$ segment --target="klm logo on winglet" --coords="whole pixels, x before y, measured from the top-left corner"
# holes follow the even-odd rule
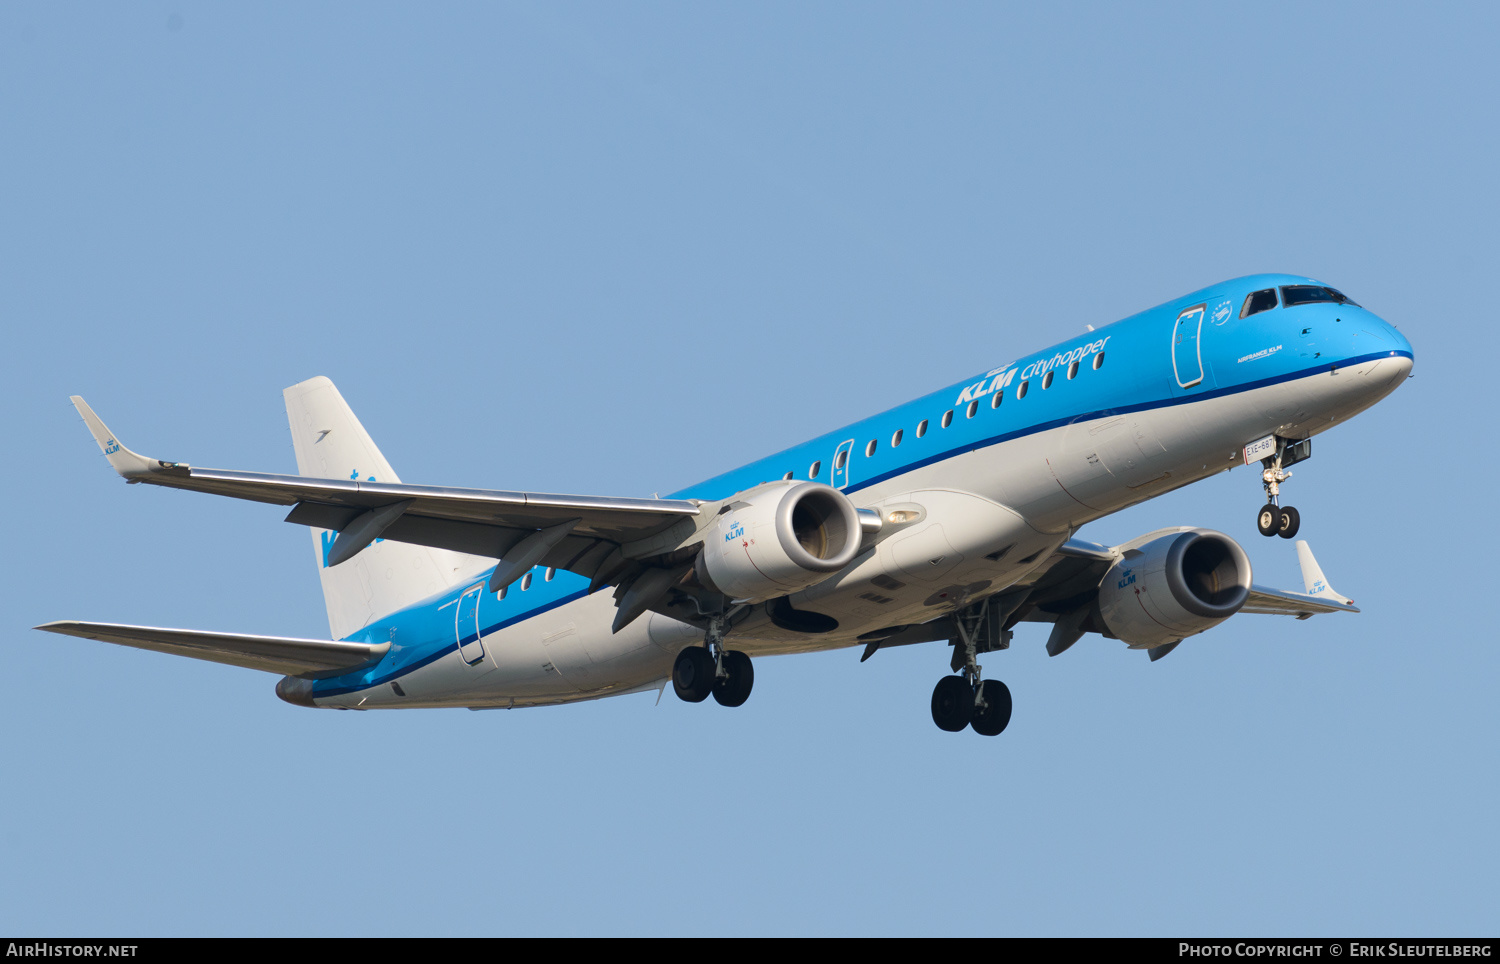
[[[121,447],[117,441],[110,437],[104,448],[104,453],[106,456],[111,455],[119,451]]]

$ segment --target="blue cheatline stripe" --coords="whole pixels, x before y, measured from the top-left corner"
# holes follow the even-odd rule
[[[1333,363],[1319,364],[1290,373],[1224,388],[1110,408],[1054,419],[954,447],[934,455],[913,461],[845,488],[846,493],[856,492],[923,467],[964,454],[1073,423],[1226,397],[1375,360],[1394,357],[1415,358],[1410,351],[1387,350],[1367,354]],[[314,696],[320,698],[347,694],[385,684],[429,664],[458,649],[460,642],[438,643],[434,651],[366,682],[320,690],[315,687]],[[588,596],[587,590],[579,590],[497,622],[461,640],[466,644]]]
[[[850,493],[864,489],[923,467],[954,457],[1005,442],[1079,422],[1186,404],[1238,394],[1370,361],[1393,357],[1413,358],[1412,352],[1387,350],[1364,355],[1334,363],[1321,364],[1290,373],[1200,393],[1121,406],[1053,419],[1009,432],[962,444],[925,458],[911,462],[846,487],[843,491]]]
[[[401,666],[395,666],[381,675],[370,680],[349,685],[337,686],[321,689],[315,684],[313,696],[317,698],[337,696],[372,688],[395,680],[458,650],[460,643],[456,639],[452,642],[440,643],[433,651]],[[488,636],[498,631],[588,596],[587,590],[579,590],[532,609],[501,620],[475,634],[466,637],[461,641],[466,644],[482,636]],[[413,648],[419,648],[425,644],[418,643]]]

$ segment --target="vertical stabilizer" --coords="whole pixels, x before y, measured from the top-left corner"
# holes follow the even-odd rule
[[[336,567],[327,565],[329,551],[338,533],[314,528],[312,537],[333,638],[343,639],[374,620],[441,591],[491,566],[493,560],[437,549],[381,540]],[[299,474],[303,476],[397,483],[399,479],[330,379],[318,376],[283,390]]]

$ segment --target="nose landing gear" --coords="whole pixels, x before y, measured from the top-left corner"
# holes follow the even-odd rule
[[[1292,473],[1285,470],[1288,466],[1311,456],[1310,439],[1295,442],[1275,436],[1275,453],[1260,461],[1263,466],[1262,481],[1268,502],[1257,515],[1257,529],[1264,536],[1280,536],[1287,539],[1295,538],[1300,528],[1300,515],[1295,507],[1280,505],[1280,485],[1291,477]]]
[[[1273,503],[1269,503],[1261,509],[1257,519],[1257,528],[1262,535],[1268,537],[1278,535],[1289,539],[1295,537],[1300,527],[1300,515],[1294,506],[1280,507]]]

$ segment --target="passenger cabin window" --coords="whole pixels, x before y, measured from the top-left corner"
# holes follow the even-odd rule
[[[997,391],[993,394],[991,406],[993,410],[999,408],[1003,400],[1004,395],[1003,391]]]
[[[783,476],[783,480],[788,481],[792,480],[795,474],[791,471],[789,471]]]
[[[876,451],[877,445],[877,441],[873,439],[867,443],[865,450],[866,457],[872,457]]]
[[[1054,372],[1050,370],[1044,374],[1042,384],[1043,391],[1051,387],[1054,377]]]
[[[1095,371],[1101,369],[1104,362],[1105,353],[1102,351],[1095,355],[1092,363],[1092,367]]]
[[[929,422],[924,418],[917,427],[916,432],[916,437],[920,439],[920,438],[924,437],[927,431]]]
[[[555,575],[556,571],[555,567],[548,567],[545,571],[544,576],[544,580],[548,582],[552,581]]]
[[[1029,380],[1023,380],[1018,386],[1016,395],[1018,399],[1023,399],[1027,393],[1029,384]]]
[[[1280,287],[1284,307],[1290,307],[1296,305],[1312,303],[1328,303],[1357,305],[1340,292],[1329,287],[1312,285],[1290,285]]]
[[[816,479],[820,473],[821,465],[821,461],[815,461],[811,466],[809,470],[809,479]]]
[[[837,453],[834,465],[835,471],[843,469],[847,461],[848,454],[848,450],[842,450]]]
[[[893,435],[890,443],[893,448],[898,446],[901,444],[903,437],[903,430],[897,429]]]
[[[522,591],[530,590],[529,589],[533,579],[533,573],[529,571],[523,576],[521,587]]]
[[[1274,288],[1253,292],[1246,297],[1239,317],[1242,319],[1263,311],[1275,309],[1278,305],[1276,292]]]
[[[1076,377],[1079,370],[1079,362],[1076,360],[1070,363],[1067,374],[1067,378],[1071,380]]]
[[[975,400],[969,403],[966,410],[966,418],[973,418],[977,412],[979,402]]]
[[[954,412],[950,410],[943,415],[941,422],[941,427],[945,429],[951,425]]]

